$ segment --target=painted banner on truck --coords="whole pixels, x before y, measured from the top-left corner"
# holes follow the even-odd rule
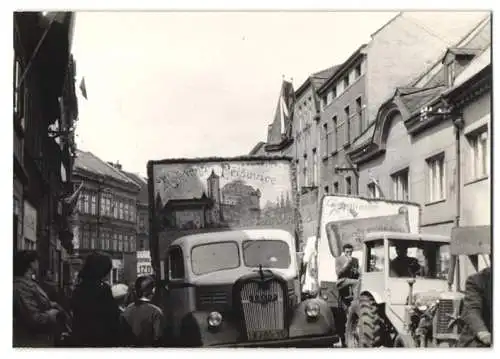
[[[350,244],[354,247],[353,256],[357,257],[362,264],[362,240],[367,232],[395,232],[418,233],[419,229],[419,214],[420,208],[417,204],[379,199],[368,199],[359,197],[337,196],[325,196],[322,201],[320,220],[318,248],[318,281],[337,281],[335,270],[335,258],[341,254],[343,245]]]
[[[198,160],[160,161],[151,163],[152,181],[154,201],[152,209],[155,231],[158,238],[159,253],[161,257],[172,241],[181,236],[197,233],[247,228],[282,228],[295,235],[296,225],[296,199],[292,174],[292,162],[285,159],[255,159],[249,158],[242,160]]]

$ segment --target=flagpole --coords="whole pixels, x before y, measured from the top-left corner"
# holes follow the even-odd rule
[[[19,83],[15,91],[19,92],[20,89],[28,72],[29,71],[40,48],[53,24],[55,21],[56,17],[54,16],[50,21],[49,25],[48,25],[37,44],[23,73],[19,81]],[[14,19],[15,26],[18,27],[17,21]]]

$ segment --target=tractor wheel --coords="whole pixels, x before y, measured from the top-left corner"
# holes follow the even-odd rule
[[[368,347],[370,348],[379,347],[383,345],[385,341],[385,331],[384,322],[380,312],[379,308],[371,296],[361,295],[359,301],[359,317],[357,325],[359,336],[359,347]]]

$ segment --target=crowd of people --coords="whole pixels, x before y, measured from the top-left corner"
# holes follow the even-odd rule
[[[38,257],[36,251],[18,251],[14,257],[13,314],[13,347],[152,347],[164,345],[166,327],[163,312],[154,302],[156,283],[152,276],[140,276],[133,286],[118,284],[112,287],[105,281],[112,268],[111,258],[103,253],[96,252],[88,255],[78,276],[78,280],[69,298],[59,295],[44,282],[39,284],[36,276],[38,269]]]

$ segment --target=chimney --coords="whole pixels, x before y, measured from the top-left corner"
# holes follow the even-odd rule
[[[108,161],[107,163],[114,168],[119,169],[117,170],[122,170],[122,166],[119,162],[118,160],[116,163],[110,162]]]

